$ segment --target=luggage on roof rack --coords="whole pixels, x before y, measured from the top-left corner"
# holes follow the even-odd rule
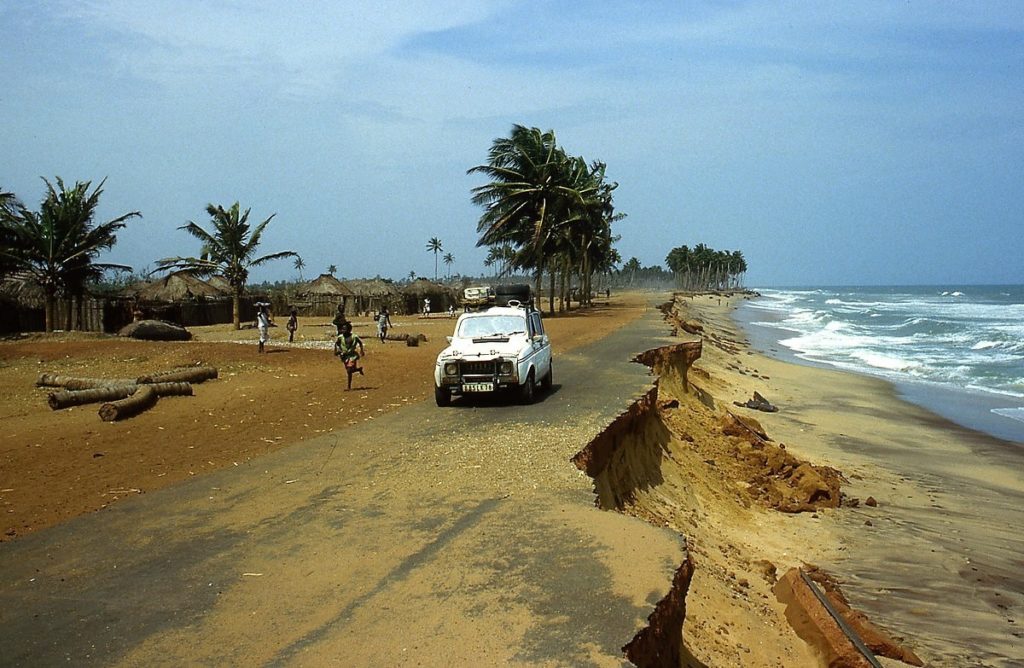
[[[521,305],[532,305],[532,298],[531,289],[528,284],[509,284],[496,286],[494,290],[495,294],[495,306],[509,306],[512,301],[518,302]]]

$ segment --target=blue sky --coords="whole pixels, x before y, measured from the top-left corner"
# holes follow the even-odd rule
[[[34,207],[43,194],[42,177],[106,182],[101,215],[105,220],[130,210],[141,211],[105,259],[147,270],[162,256],[197,254],[197,242],[177,228],[190,220],[205,223],[205,204],[241,202],[258,219],[277,213],[264,238],[263,251],[296,250],[305,260],[307,277],[336,264],[343,277],[433,275],[434,263],[425,242],[439,236],[460,273],[482,274],[485,249],[475,248],[478,209],[468,199],[479,178],[465,174],[514,123],[554,130],[568,152],[606,162],[624,220],[616,224],[621,256],[660,265],[671,247],[701,243],[746,254],[749,285],[1024,283],[1024,2],[546,2],[451,0],[427,3],[370,1],[277,3],[132,0],[51,1],[1,3],[0,185]],[[256,281],[297,278],[290,261],[256,270]]]

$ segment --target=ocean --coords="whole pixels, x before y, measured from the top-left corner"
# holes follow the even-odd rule
[[[762,296],[743,303],[735,313],[755,349],[780,359],[827,366],[881,377],[893,383],[902,397],[962,425],[1024,446],[1024,286],[896,287],[868,287],[781,288],[757,290]]]

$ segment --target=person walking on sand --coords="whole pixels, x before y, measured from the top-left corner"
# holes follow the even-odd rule
[[[298,327],[297,316],[297,311],[295,307],[291,307],[289,318],[286,326],[289,333],[289,343],[293,342],[294,334]]]
[[[256,322],[259,332],[258,353],[265,353],[265,345],[269,338],[269,327],[271,322],[266,303],[257,303],[257,309]]]
[[[430,306],[431,306],[429,298],[424,298],[424,306],[423,310],[424,316],[429,317],[431,311]]]
[[[377,323],[377,335],[382,344],[385,342],[390,323],[389,314],[385,306],[374,316]]]
[[[352,378],[353,374],[357,372],[364,376],[363,368],[358,366],[358,359],[365,354],[363,343],[357,335],[352,334],[352,323],[346,321],[341,326],[341,332],[337,337],[334,348],[334,354],[338,356],[344,364],[347,375],[347,386],[346,391],[351,390]]]

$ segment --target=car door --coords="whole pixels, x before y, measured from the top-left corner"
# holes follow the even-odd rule
[[[551,364],[551,351],[550,342],[548,337],[544,330],[543,323],[539,313],[532,313],[530,317],[531,340],[535,350],[536,370],[538,380],[547,374]]]

